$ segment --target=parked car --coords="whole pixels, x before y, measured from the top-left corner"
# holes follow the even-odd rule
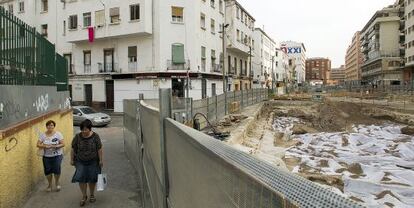
[[[93,109],[91,107],[85,106],[74,106],[72,107],[73,111],[73,121],[74,125],[80,125],[84,120],[88,119],[92,122],[93,126],[105,126],[111,123],[111,117],[105,113],[97,112]]]

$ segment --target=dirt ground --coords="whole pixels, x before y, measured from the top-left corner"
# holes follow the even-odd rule
[[[336,175],[325,175],[317,171],[318,168],[323,169],[329,166],[328,161],[337,156],[334,151],[326,151],[320,153],[328,156],[326,160],[320,160],[317,169],[311,167],[307,167],[299,157],[285,155],[287,150],[298,147],[303,144],[295,139],[295,135],[300,135],[309,133],[316,134],[322,132],[333,133],[337,132],[354,133],[354,127],[358,125],[374,125],[379,126],[390,122],[404,125],[413,126],[414,122],[414,115],[409,113],[403,113],[387,108],[380,106],[362,103],[342,102],[324,100],[324,102],[312,102],[301,99],[290,100],[286,100],[271,101],[264,105],[262,109],[256,113],[254,118],[250,115],[230,115],[218,122],[215,128],[222,132],[228,132],[234,137],[241,137],[235,142],[227,142],[240,150],[262,159],[277,166],[298,174],[314,182],[336,188],[342,192],[344,191],[344,182],[340,176]],[[365,177],[359,163],[349,164],[339,162],[339,165],[343,167],[335,171],[339,174],[345,172],[349,172],[351,178],[356,178]],[[275,120],[288,119],[285,123],[295,123],[295,124],[283,126],[280,130],[274,129]],[[339,142],[343,147],[347,147],[351,142],[344,136]],[[413,132],[414,128],[410,128],[407,132]],[[311,148],[305,151],[314,152]],[[294,121],[290,121],[291,118],[298,119]],[[357,201],[361,200],[352,196]],[[291,129],[291,132],[284,130]],[[332,158],[328,158],[330,154]],[[311,156],[309,160],[313,160]]]
[[[359,105],[354,103],[334,102],[325,102],[323,103],[314,103],[310,105],[301,105],[297,106],[287,105],[279,106],[276,102],[276,107],[274,107],[275,115],[277,117],[295,117],[301,119],[304,123],[305,126],[318,132],[331,132],[346,131],[350,126],[362,124],[368,125],[375,124],[380,124],[384,122],[384,119],[367,116],[366,115],[368,105],[362,107]]]

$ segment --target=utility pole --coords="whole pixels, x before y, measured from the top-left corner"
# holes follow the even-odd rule
[[[225,41],[226,37],[226,31],[225,31],[228,24],[225,24],[226,20],[224,20],[224,24],[223,24],[221,29],[222,35],[222,41],[223,59],[222,75],[223,87],[223,92],[225,93],[227,91],[226,88],[226,81],[225,77],[226,69],[226,45]]]
[[[274,80],[275,82],[274,78],[275,80],[274,71],[274,60],[275,56],[272,56],[272,93],[274,93]]]
[[[250,57],[249,64],[249,73],[250,87],[252,84],[252,77],[253,79],[252,74],[252,49],[251,45],[249,45],[249,59]],[[252,43],[248,43],[250,44]]]

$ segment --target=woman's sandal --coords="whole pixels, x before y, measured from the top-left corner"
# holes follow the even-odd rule
[[[94,195],[90,195],[90,197],[89,202],[92,203],[96,202],[96,197],[95,199]]]
[[[83,196],[82,200],[80,201],[80,205],[81,207],[85,206],[86,203],[88,198],[87,196]]]

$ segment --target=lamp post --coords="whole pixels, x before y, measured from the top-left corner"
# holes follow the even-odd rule
[[[225,43],[226,37],[226,28],[230,25],[228,24],[223,24],[220,32],[218,33],[222,33],[222,41],[223,59],[222,75],[223,87],[223,92],[225,93],[227,91],[226,88],[226,82],[225,78],[226,68],[226,50],[226,41]]]
[[[274,80],[275,82],[274,78],[275,80],[274,71],[274,60],[275,56],[272,56],[272,93],[274,93]]]

